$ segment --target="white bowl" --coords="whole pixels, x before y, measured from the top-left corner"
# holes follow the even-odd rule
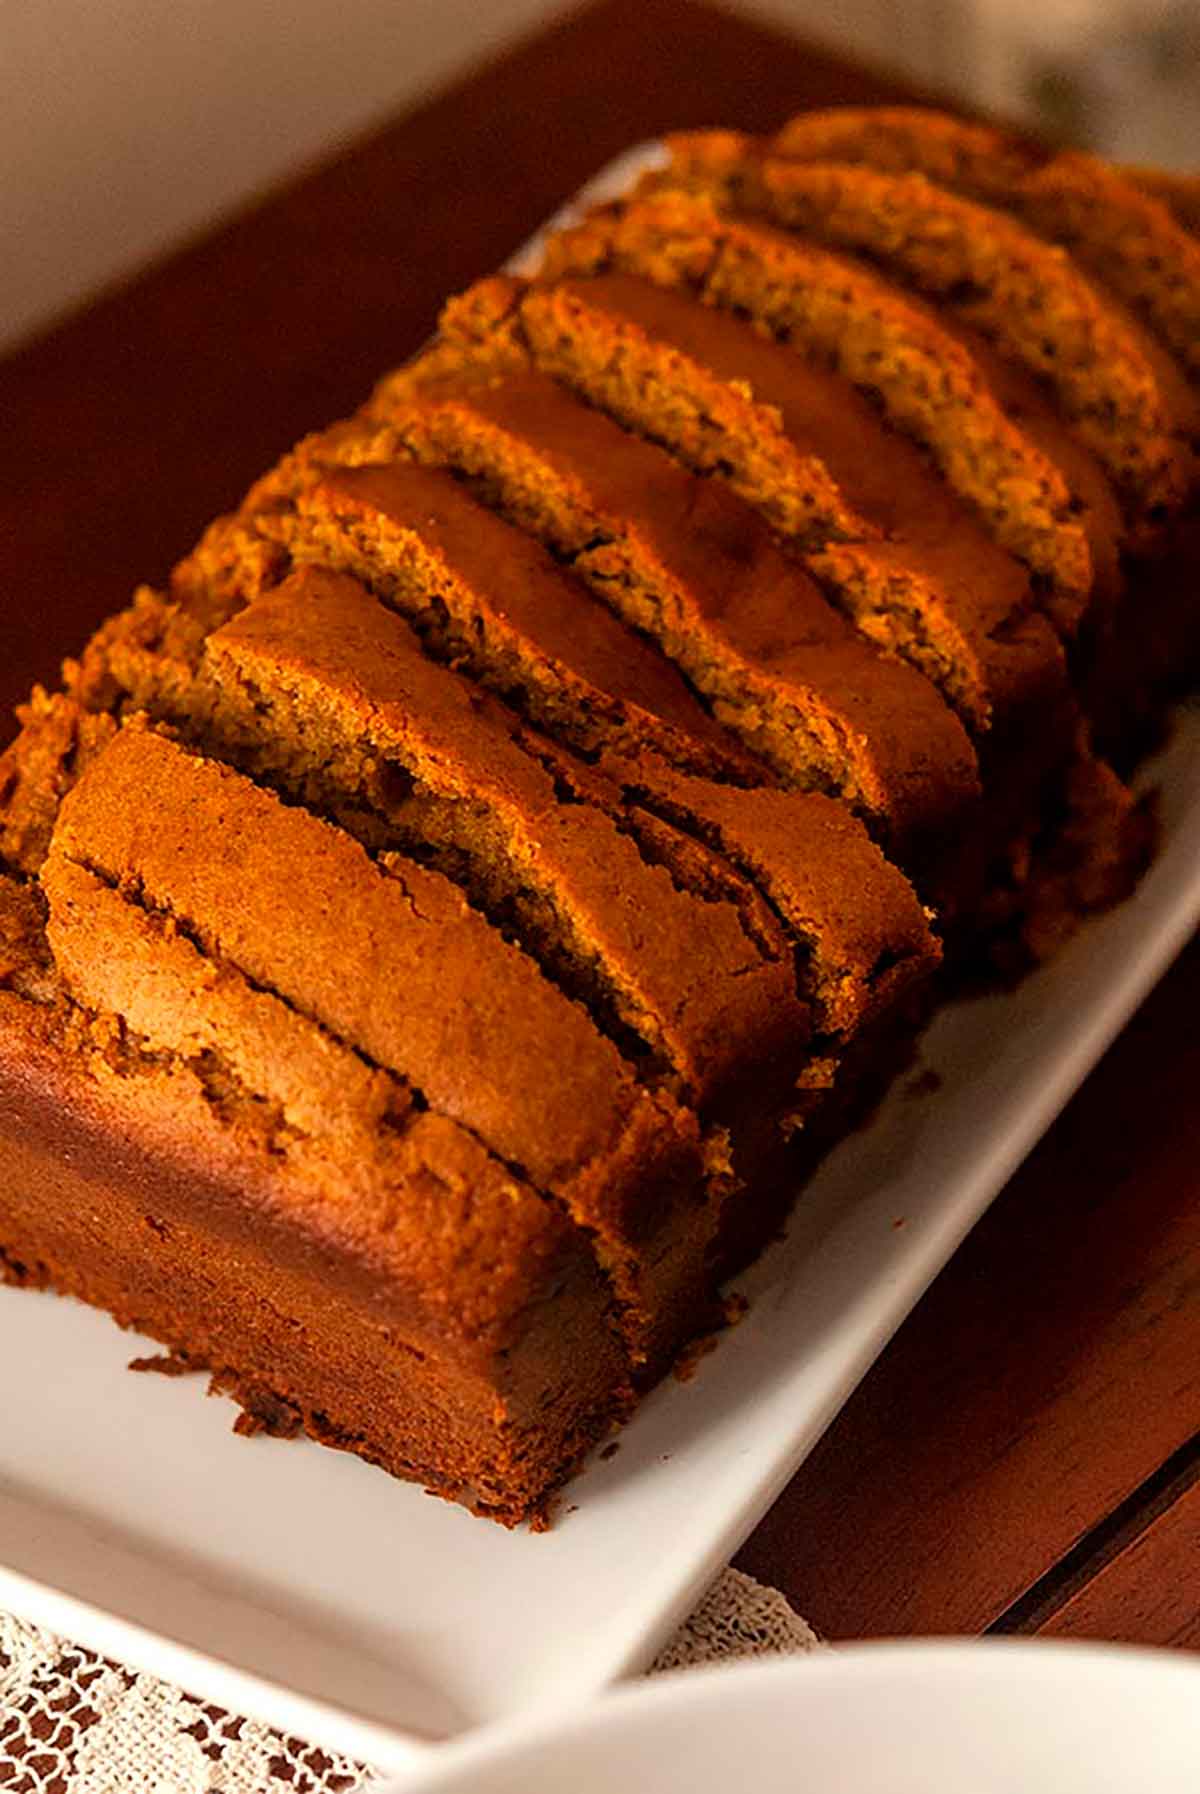
[[[435,1751],[431,1762],[390,1787],[405,1794],[1119,1794],[1197,1794],[1200,1789],[1200,1660],[1170,1653],[1048,1643],[989,1641],[855,1646],[810,1657],[689,1671],[637,1683],[557,1719],[507,1723]]]

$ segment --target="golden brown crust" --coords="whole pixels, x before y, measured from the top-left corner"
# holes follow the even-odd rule
[[[621,268],[665,286],[683,286],[717,307],[739,311],[761,329],[839,372],[882,407],[891,425],[923,443],[949,484],[978,512],[998,542],[1022,559],[1046,584],[1055,622],[1066,634],[1075,631],[1090,599],[1094,574],[1088,540],[1064,474],[1005,413],[977,364],[925,306],[848,258],[768,227],[721,214],[705,195],[657,192],[599,213],[548,243],[543,273],[548,277]]]
[[[0,862],[28,874],[36,873],[45,857],[62,797],[77,777],[111,739],[117,726],[107,714],[90,712],[65,693],[48,694],[39,686],[18,713],[21,732],[0,757]]]
[[[924,672],[977,732],[1041,695],[1047,678],[1062,678],[1062,655],[1046,623],[1028,614],[1034,601],[1023,569],[998,548],[908,441],[886,430],[853,386],[716,309],[629,275],[611,274],[523,288],[512,283],[509,300],[528,355],[540,367],[639,433],[665,447],[694,471],[719,476],[804,553],[805,565],[864,635]],[[468,293],[442,323],[448,334],[474,342],[488,326],[487,315],[476,317]]]
[[[974,754],[960,726],[924,679],[860,642],[799,570],[780,555],[759,519],[720,488],[689,476],[653,447],[625,435],[599,414],[582,407],[541,375],[515,375],[492,381],[422,384],[419,369],[402,386],[376,400],[418,453],[454,464],[473,475],[506,512],[544,538],[628,620],[649,632],[713,703],[718,715],[794,784],[829,783],[900,842],[935,827],[975,790]]]
[[[660,178],[717,194],[723,202],[843,250],[867,254],[996,342],[999,347],[1052,386],[1061,409],[1118,482],[1134,515],[1180,508],[1195,483],[1196,469],[1188,441],[1197,429],[1196,403],[1179,371],[1121,306],[1093,285],[1071,259],[1009,216],[933,184],[923,173],[886,173],[855,163],[799,162],[762,153],[753,140],[722,135],[674,138],[672,165]]]
[[[889,172],[904,172],[915,168],[948,187],[962,186],[999,197],[1045,165],[1053,153],[1035,140],[1007,130],[926,107],[819,108],[790,119],[769,142],[772,152],[802,160],[858,162]]]
[[[35,885],[0,871],[0,991],[34,1005],[50,1007],[61,998],[61,984],[45,936],[44,904]]]
[[[1094,630],[1110,613],[1123,586],[1122,555],[1134,546],[1136,536],[1123,515],[1112,479],[1070,425],[1059,414],[1046,390],[1027,370],[998,352],[988,340],[959,320],[943,320],[945,328],[964,346],[1007,414],[1052,465],[1060,470],[1072,494],[1072,508],[1087,542],[1093,579],[1086,612],[1079,621],[1083,630]],[[1146,532],[1149,539],[1158,542],[1162,533],[1155,527]]]
[[[425,1101],[469,1131],[520,1174],[558,1195],[607,1250],[638,1339],[650,1324],[639,1306],[639,1243],[653,1238],[669,1213],[658,1195],[649,1203],[647,1185],[695,1173],[699,1146],[694,1120],[665,1097],[640,1091],[617,1054],[580,1009],[548,985],[532,963],[502,940],[446,881],[414,864],[376,866],[356,842],[304,810],[288,806],[227,768],[184,752],[154,732],[127,727],[64,802],[55,836],[55,850],[173,919],[205,953],[225,960],[380,1067],[413,1084]],[[198,830],[222,841],[223,853],[199,859],[190,851]],[[510,1018],[502,1035],[493,1024],[498,1013]]]
[[[1136,167],[1125,167],[1116,171],[1128,182],[1165,205],[1180,226],[1194,236],[1200,236],[1200,175]]]
[[[589,802],[561,803],[534,740],[522,741],[516,717],[482,697],[465,679],[424,656],[413,633],[351,579],[310,566],[246,609],[208,641],[207,658],[233,726],[269,735],[279,748],[273,774],[300,783],[315,766],[332,785],[379,814],[385,842],[442,869],[575,996],[592,996],[591,1014],[612,1012],[693,1104],[708,1104],[723,1084],[774,1052],[798,1051],[808,1032],[782,942],[771,958],[745,933],[735,907],[681,889],[662,865],[650,864],[604,808]]]
[[[65,666],[62,694],[36,694],[0,767],[0,1274],[74,1292],[149,1330],[244,1404],[240,1429],[307,1430],[506,1522],[540,1521],[549,1492],[715,1312],[716,1277],[760,1248],[781,1218],[774,1192],[845,1126],[929,1007],[937,962],[1002,938],[1027,957],[1128,884],[1146,835],[1132,797],[1093,755],[1049,619],[1109,726],[1158,677],[1113,672],[1138,625],[1117,567],[1187,543],[1189,524],[1128,529],[1076,425],[1110,400],[1111,443],[1156,454],[1155,415],[1137,409],[1142,362],[1165,402],[1173,371],[1037,234],[965,198],[849,155],[839,169],[701,138],[696,166],[752,171],[876,250],[893,238],[942,297],[955,255],[994,309],[986,324],[1011,350],[1046,308],[1059,392],[853,260],[674,190],[603,210],[551,243],[542,277],[485,281],[445,309],[441,338],[354,417],[302,442],[177,566],[165,593],[144,589]],[[1003,177],[1066,211],[1084,246],[1112,192],[1060,159],[1058,187],[1014,154]],[[935,917],[854,812],[911,865]],[[1145,622],[1156,639],[1183,640],[1156,595]],[[1167,289],[1147,268],[1145,316]],[[1087,372],[1084,340],[1112,363]]]
[[[1067,246],[1078,262],[1132,305],[1193,372],[1200,373],[1200,246],[1187,238],[1187,181],[1113,168],[1096,157],[1076,151],[1052,153],[1001,129],[918,108],[845,109],[805,114],[789,122],[771,143],[775,152],[805,160],[859,162],[895,172],[917,170],[945,186],[1009,209],[1048,240]],[[1171,215],[1182,200],[1181,217]]]

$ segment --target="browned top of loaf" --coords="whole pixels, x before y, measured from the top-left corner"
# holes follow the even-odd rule
[[[0,987],[0,1077],[15,1078],[56,1130],[73,1121],[89,1131],[104,1176],[104,1152],[146,1152],[157,1162],[184,1163],[189,1178],[236,1195],[250,1217],[270,1216],[368,1271],[378,1320],[399,1320],[411,1337],[485,1368],[519,1340],[537,1305],[588,1254],[587,1242],[559,1207],[534,1192],[451,1120],[426,1112],[409,1112],[380,1135],[351,1147],[329,1131],[313,1135],[237,1081],[212,1048],[196,1053],[118,1031],[112,1014],[92,1015],[65,1004],[25,1000]],[[54,856],[50,862],[60,946],[71,970],[78,957],[94,972],[113,966],[113,980],[153,1003],[161,989],[174,1001],[206,1011],[214,988],[230,993],[229,967],[185,963],[194,950],[181,934],[138,941],[135,930],[152,927],[145,914],[83,869]],[[340,1124],[351,1109],[330,1047],[330,1089],[341,1092]],[[206,1031],[199,1021],[178,1039],[195,1042]],[[239,1016],[236,1039],[250,1040]],[[280,1046],[295,1044],[292,1029]]]
[[[213,594],[196,592],[183,599],[148,587],[138,587],[130,604],[105,620],[92,636],[78,659],[64,663],[64,682],[68,695],[90,713],[108,712],[111,717],[150,707],[147,692],[186,691],[192,683],[207,633],[242,603],[241,594],[226,596],[219,605],[207,602]]]
[[[1072,259],[1003,212],[939,187],[922,174],[890,173],[853,163],[800,162],[767,154],[752,140],[726,132],[674,138],[672,168],[662,177],[716,192],[725,201],[841,248],[868,253],[979,328],[1050,384],[1062,407],[1126,490],[1134,509],[1181,504],[1196,472],[1187,443],[1197,424],[1196,402],[1178,368],[1114,298],[1098,288]]]
[[[776,408],[788,442],[829,473],[846,510],[830,514],[830,537],[850,539],[873,524],[911,553],[937,557],[929,566],[954,591],[960,583],[971,586],[974,606],[990,628],[1028,603],[1028,578],[1014,558],[996,545],[975,516],[908,437],[888,427],[851,381],[790,345],[776,341],[728,313],[640,276],[609,272],[530,287],[521,309],[526,313],[536,304],[552,305],[559,293],[640,327],[687,357],[686,378],[715,374],[748,411],[764,404]],[[1066,475],[1076,495],[1097,565],[1114,584],[1122,522],[1111,486],[1096,461],[1063,422],[1039,385],[964,326],[949,325],[940,321],[978,363],[1003,407]]]
[[[861,161],[880,169],[901,172],[915,167],[950,187],[964,185],[999,196],[1051,161],[1054,152],[1030,137],[927,107],[881,106],[819,109],[793,117],[770,139],[771,150],[797,159],[825,161]]]
[[[1200,371],[1200,245],[1188,240],[1185,218],[1173,217],[1171,177],[1139,179],[1138,171],[1119,170],[1093,156],[1076,151],[1054,152],[1006,130],[922,108],[841,108],[804,114],[787,123],[771,144],[781,154],[806,160],[860,162],[882,170],[919,170],[943,185],[1009,208],[1044,236],[1068,246],[1079,261],[1141,311],[1148,322],[1191,368]]]
[[[663,191],[589,215],[582,224],[549,239],[543,272],[547,278],[617,268],[645,276],[659,285],[688,287],[711,304],[749,316],[756,326],[827,362],[883,408],[890,422],[925,444],[949,483],[980,513],[994,536],[1044,577],[1060,628],[1074,629],[1091,598],[1093,571],[1086,533],[1075,514],[1075,500],[1063,473],[1005,412],[977,364],[927,306],[847,257],[762,224],[719,212],[707,195]]]
[[[857,539],[865,545],[855,560],[887,591],[903,578],[922,583],[927,622],[967,688],[982,693],[974,714],[987,718],[1021,705],[1057,673],[1062,657],[1046,623],[1029,615],[1032,604],[1028,576],[1021,564],[1001,550],[909,439],[888,430],[850,381],[754,331],[740,320],[638,277],[617,273],[570,281],[528,293],[522,313],[542,305],[568,330],[580,312],[604,320],[615,337],[629,329],[666,347],[670,360],[659,364],[662,384],[686,384],[710,417],[722,414],[729,458],[751,441],[770,455],[778,484],[797,457],[816,456],[835,482],[844,503],[830,520],[823,553],[809,558],[814,571],[836,578],[845,557],[838,540]],[[769,491],[755,492],[760,508],[769,516]]]
[[[239,1186],[286,1219],[380,1270],[389,1280],[389,1309],[441,1344],[461,1340],[488,1354],[514,1343],[526,1313],[585,1244],[558,1208],[541,1198],[452,1120],[416,1109],[405,1084],[369,1064],[314,1022],[252,983],[229,962],[203,954],[184,934],[57,850],[41,875],[50,906],[49,936],[59,970],[73,994],[94,1014],[122,1017],[126,1029],[117,1055],[98,1020],[90,1036],[80,1021],[69,1056],[90,1079],[88,1101],[125,1098],[120,1133],[127,1136],[132,1115],[181,1147],[199,1171],[237,1135]]]
[[[934,824],[975,790],[975,758],[962,728],[924,678],[869,648],[827,604],[810,580],[779,552],[762,520],[719,485],[692,477],[655,447],[630,436],[538,374],[421,387],[419,365],[410,384],[378,397],[419,436],[423,432],[469,470],[505,483],[505,508],[551,538],[554,546],[607,580],[612,547],[656,593],[661,615],[655,633],[696,684],[706,689],[706,666],[742,669],[791,701],[815,711],[835,734],[860,786],[855,796],[901,837]],[[618,573],[612,602],[625,603]]]
[[[406,461],[331,469],[300,503],[348,520],[377,518],[403,536],[422,556],[420,570],[432,594],[453,581],[452,615],[465,624],[478,615],[482,634],[492,629],[511,639],[532,668],[549,661],[567,685],[574,702],[583,709],[608,697],[633,713],[649,736],[665,731],[678,754],[706,759],[732,772],[745,763],[734,743],[696,700],[674,666],[627,627],[548,554],[544,547],[491,512],[447,472]]]
[[[777,1051],[797,1050],[808,1030],[786,957],[767,958],[743,930],[735,907],[679,889],[664,866],[647,864],[634,841],[605,811],[587,802],[561,803],[532,737],[521,740],[516,718],[453,671],[428,660],[408,626],[348,577],[308,566],[211,637],[207,651],[220,679],[245,689],[250,705],[268,710],[262,726],[329,764],[351,761],[365,792],[384,811],[417,812],[411,826],[417,838],[470,857],[482,887],[498,886],[502,905],[532,890],[544,915],[534,929],[554,932],[559,952],[608,992],[618,1013],[683,1080],[690,1099],[700,1101]],[[398,777],[416,786],[392,800]]]
[[[353,839],[304,810],[288,806],[230,769],[188,753],[153,731],[127,726],[62,804],[54,841],[59,852],[177,921],[207,954],[219,956],[385,1070],[412,1082],[429,1102],[544,1187],[568,1189],[594,1165],[626,1149],[629,1132],[650,1113],[666,1146],[672,1129],[672,1106],[637,1089],[618,1055],[577,1007],[546,982],[531,962],[492,930],[447,880],[414,864],[384,872]]]
[[[648,801],[666,814],[691,818],[720,850],[756,879],[799,939],[805,962],[805,979],[822,1031],[847,1038],[894,1004],[909,988],[932,972],[941,954],[926,913],[905,877],[884,856],[844,806],[819,794],[762,789],[739,791],[668,768],[644,766],[629,773],[631,784],[643,787]]]

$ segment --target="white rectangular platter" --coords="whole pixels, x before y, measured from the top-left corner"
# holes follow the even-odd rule
[[[805,1192],[788,1235],[741,1283],[751,1311],[688,1384],[671,1381],[648,1400],[608,1461],[594,1463],[570,1489],[570,1506],[550,1534],[504,1533],[354,1460],[307,1443],[235,1438],[228,1403],[202,1400],[203,1383],[125,1373],[140,1344],[100,1315],[54,1297],[0,1289],[0,1607],[186,1686],[192,1693],[385,1768],[401,1768],[427,1743],[500,1716],[573,1703],[646,1662],[780,1491],[928,1285],[1200,921],[1200,707],[1183,707],[1168,747],[1144,773],[1162,792],[1164,848],[1133,899],[1087,926],[1055,961],[1012,992],[956,1003],[939,1013],[921,1044],[921,1065],[940,1085],[920,1102],[895,1091],[868,1127],[841,1145]]]

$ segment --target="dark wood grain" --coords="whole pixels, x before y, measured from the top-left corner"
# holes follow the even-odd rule
[[[86,310],[0,365],[0,601],[5,606],[0,711],[8,711],[35,678],[52,683],[60,660],[142,580],[159,581],[212,515],[234,503],[248,483],[299,435],[355,407],[385,368],[411,353],[433,326],[442,298],[495,267],[585,179],[618,151],[665,128],[722,122],[752,128],[772,127],[799,105],[896,97],[897,87],[797,43],[685,0],[605,0],[516,49]]]
[[[714,122],[766,129],[800,106],[905,97],[889,82],[689,0],[602,0],[337,157],[0,363],[0,706],[14,703],[35,676],[52,682],[60,658],[141,579],[158,580],[210,517],[303,430],[347,410],[428,332],[442,297],[496,264],[584,177],[621,148],[662,129]],[[1075,1547],[1086,1569],[1056,1623],[1150,1641],[1195,1640],[1197,1498],[1162,1512],[1118,1558],[1098,1559],[1092,1588],[1085,1541],[1200,1425],[1200,1104],[1200,950],[1193,949],[1168,978],[922,1304],[740,1558],[836,1636],[978,1630],[998,1620]]]
[[[1200,945],[1195,945],[1156,991],[928,1294],[739,1558],[742,1568],[783,1588],[832,1637],[980,1631],[995,1620],[1200,1428],[1200,1072],[1195,1018],[1200,1011]],[[1192,1592],[1200,1592],[1200,1562],[1192,1569]]]
[[[1159,1645],[1200,1650],[1200,1484],[1196,1481],[1117,1555],[1108,1561],[1043,1624],[1038,1635],[1065,1639],[1110,1640],[1134,1643],[1152,1642]]]

